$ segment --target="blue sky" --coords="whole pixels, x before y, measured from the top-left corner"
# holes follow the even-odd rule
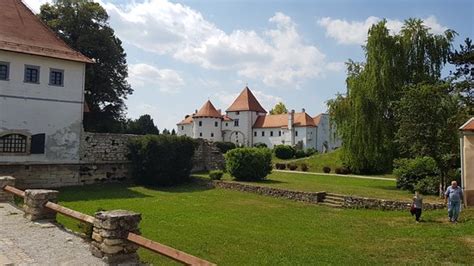
[[[142,114],[149,113],[160,129],[173,128],[184,116],[199,108],[209,98],[217,108],[225,110],[236,96],[247,84],[268,111],[277,101],[283,101],[289,109],[299,110],[304,107],[311,116],[326,111],[326,101],[334,97],[336,93],[345,91],[345,71],[344,64],[349,58],[358,61],[363,60],[363,46],[368,26],[385,17],[392,32],[399,31],[403,20],[412,17],[424,19],[434,33],[439,33],[448,28],[453,29],[459,34],[455,41],[456,48],[467,37],[474,38],[474,1],[463,0],[441,1],[238,1],[229,1],[101,0],[110,16],[110,23],[123,43],[129,66],[129,81],[135,91],[127,100],[128,116],[135,118]],[[47,0],[23,0],[35,10]]]

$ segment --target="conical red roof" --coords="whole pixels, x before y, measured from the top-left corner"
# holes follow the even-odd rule
[[[0,50],[57,58],[88,63],[93,63],[93,61],[70,47],[63,41],[47,26],[20,0],[0,0]]]
[[[244,89],[232,104],[226,111],[254,111],[264,113],[266,113],[266,111],[260,104],[248,87],[245,87]]]
[[[210,101],[209,99],[194,116],[195,117],[210,117],[221,118],[222,116],[216,109]]]

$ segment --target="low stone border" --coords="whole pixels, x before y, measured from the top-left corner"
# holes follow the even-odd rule
[[[247,192],[279,198],[283,198],[298,201],[306,202],[315,204],[324,202],[326,195],[331,195],[331,193],[321,192],[309,192],[295,191],[256,185],[250,185],[234,182],[218,180],[211,180],[207,181],[203,180],[210,186],[226,189]],[[369,209],[395,211],[405,211],[409,209],[412,202],[408,202],[389,200],[343,195],[338,195],[344,198],[341,207],[345,208],[360,209]],[[446,204],[438,203],[424,203],[423,206],[424,210],[429,210],[444,209]]]

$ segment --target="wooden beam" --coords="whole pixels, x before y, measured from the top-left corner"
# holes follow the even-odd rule
[[[95,220],[95,218],[91,216],[78,212],[68,208],[62,206],[55,203],[51,202],[48,201],[45,205],[45,207],[55,211],[69,217],[88,223],[93,224]]]
[[[25,196],[25,192],[14,187],[7,185],[2,189],[13,194],[20,197],[24,198]]]

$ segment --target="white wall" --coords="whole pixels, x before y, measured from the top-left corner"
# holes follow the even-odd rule
[[[342,145],[342,142],[340,138],[336,136],[335,131],[336,130],[334,124],[331,128],[330,122],[328,114],[323,114],[321,118],[320,122],[317,128],[317,140],[316,144],[318,152],[323,152],[323,146],[324,142],[327,142],[329,151],[338,148]]]
[[[229,126],[228,128],[232,133],[231,141],[237,144],[242,144],[246,146],[252,146],[255,142],[253,139],[252,128],[259,114],[253,111],[241,111],[239,112],[227,112],[227,115],[234,120],[239,118],[239,126],[237,127],[234,126],[234,121],[229,122]],[[239,133],[236,135],[236,132],[241,132]],[[228,129],[225,126],[224,129]],[[241,136],[243,137],[238,137],[236,136]],[[238,142],[235,140],[238,139]]]
[[[214,118],[204,117],[202,118],[193,118],[193,138],[201,138],[212,141],[222,141],[222,131],[221,118]],[[201,126],[199,126],[199,122],[203,122]],[[215,126],[215,122],[217,122],[217,127]],[[210,135],[213,134],[213,137]]]
[[[79,158],[79,144],[82,127],[85,63],[63,60],[3,51],[0,51],[0,61],[10,62],[9,81],[0,81],[0,133],[7,131],[22,131],[32,135],[42,133],[46,134],[45,154],[39,154],[20,156],[12,156],[0,155],[0,162],[77,162]],[[40,66],[40,84],[24,83],[24,72],[25,64]],[[49,86],[49,76],[50,68],[64,69],[64,87]]]
[[[178,136],[183,136],[194,137],[193,134],[193,124],[191,123],[189,124],[181,125],[177,125],[178,128],[177,133]]]

